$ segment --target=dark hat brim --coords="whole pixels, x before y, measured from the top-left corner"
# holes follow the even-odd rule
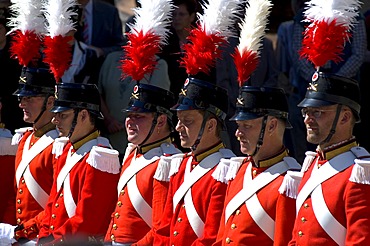
[[[23,97],[28,97],[39,96],[40,94],[34,91],[32,91],[21,89],[17,89],[13,94],[14,96]]]
[[[251,112],[248,112],[240,111],[236,113],[228,120],[233,121],[238,121],[251,120],[263,117],[264,115],[259,114]],[[287,119],[281,119],[285,121],[285,126],[288,130],[289,129],[293,128],[289,120]]]
[[[71,109],[75,109],[71,107],[59,106],[55,106],[49,111],[53,113],[58,113],[66,111]],[[104,119],[104,117],[102,113],[100,112],[89,110],[89,112],[97,116],[99,120],[100,119]]]
[[[191,105],[179,104],[179,103],[170,108],[170,110],[177,111],[193,110],[203,110],[205,109],[195,108]]]
[[[305,98],[296,106],[301,107],[319,107],[328,106],[336,104],[336,103],[326,101],[313,98]]]

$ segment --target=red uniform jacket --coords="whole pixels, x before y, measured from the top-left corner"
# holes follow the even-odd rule
[[[341,225],[347,228],[347,232],[345,240],[345,245],[370,245],[370,185],[356,183],[349,180],[354,165],[353,165],[325,181],[321,183],[324,200],[330,212]],[[295,222],[293,232],[293,237],[289,245],[323,245],[328,246],[333,245],[337,245],[322,228],[319,224],[313,211],[311,195],[309,196],[299,209]],[[318,168],[334,157],[349,150],[357,145],[353,140],[335,148],[316,155],[315,159],[304,174],[299,190],[304,186],[310,177],[313,169]]]
[[[217,165],[202,177],[192,186],[191,191],[193,201],[196,211],[204,223],[204,237],[198,238],[191,226],[187,216],[183,198],[177,205],[173,213],[173,196],[184,180],[184,176],[186,164],[191,155],[186,155],[181,163],[177,174],[171,177],[169,191],[164,213],[160,227],[154,236],[154,245],[211,245],[216,240],[217,232],[220,222],[227,185],[214,179],[212,174]],[[192,169],[202,160],[206,157],[218,151],[224,145],[220,144],[194,157],[192,164]]]
[[[28,189],[23,177],[19,181],[16,198],[16,219],[18,225],[23,225],[23,229],[19,231],[16,231],[15,236],[16,239],[23,237],[30,239],[36,238],[38,233],[38,229],[41,225],[44,210],[31,194]],[[30,162],[29,166],[31,174],[44,191],[49,194],[53,183],[53,176],[55,165],[55,160],[52,154],[52,144],[47,147]],[[23,149],[27,146],[24,146],[25,142],[29,135],[32,135],[29,148],[37,142],[40,138],[45,133],[55,128],[55,126],[50,123],[33,133],[32,131],[27,131],[22,138],[18,146],[18,150],[16,156],[16,170],[22,159]]]
[[[289,197],[284,194],[280,194],[279,190],[285,175],[281,175],[270,183],[256,192],[258,199],[266,213],[275,221],[274,241],[255,223],[248,210],[245,202],[231,215],[225,225],[225,209],[222,217],[216,243],[213,245],[243,245],[268,246],[277,245],[286,246],[291,238],[291,233],[295,218],[295,199]],[[225,200],[225,208],[232,198],[242,190],[245,173],[248,166],[252,160],[247,158],[244,161],[236,175],[234,180],[229,181],[227,193]],[[254,178],[271,166],[281,161],[287,156],[287,152],[283,151],[272,158],[265,160],[259,162],[259,167],[253,167],[250,175]]]
[[[75,215],[70,218],[67,213],[64,201],[64,196],[65,192],[63,184],[58,192],[57,189],[57,182],[55,179],[52,190],[46,209],[39,235],[39,239],[52,235],[55,241],[75,239],[76,236],[101,238],[105,233],[109,223],[110,215],[113,210],[117,194],[116,188],[119,176],[119,163],[117,154],[117,173],[113,173],[99,169],[86,162],[91,152],[88,152],[82,159],[77,162],[69,172],[71,192],[75,205],[76,203]],[[66,162],[67,155],[72,143],[67,143],[62,154],[58,159],[56,178],[64,166]],[[85,143],[96,138],[99,134],[96,131],[73,145],[73,152]]]
[[[16,224],[16,211],[15,207],[16,197],[16,190],[14,181],[15,171],[15,154],[18,146],[11,146],[11,138],[5,137],[1,137],[0,133],[0,187],[2,187],[0,190],[0,223],[6,223],[14,225]],[[0,131],[5,130],[0,128]]]
[[[119,243],[136,243],[139,245],[152,245],[153,241],[151,230],[152,229],[156,231],[160,223],[161,217],[163,213],[165,203],[167,196],[169,182],[164,180],[162,181],[153,178],[160,160],[158,159],[139,171],[136,175],[136,181],[139,192],[146,202],[152,209],[152,228],[149,226],[136,210],[133,205],[127,185],[121,190],[117,201],[115,210],[112,215],[111,220],[105,239],[105,241],[115,241]],[[143,153],[136,148],[130,154],[123,164],[121,175],[123,174],[130,165],[138,165],[139,163],[133,159],[136,153],[136,160],[146,153],[150,154],[154,151],[161,155],[164,154],[161,145],[164,144],[172,147],[172,151],[176,150],[175,154],[180,152],[171,144],[169,138],[164,141],[158,142],[154,144],[147,146]],[[166,154],[174,154],[167,151]]]

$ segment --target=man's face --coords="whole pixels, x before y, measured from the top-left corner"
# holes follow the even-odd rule
[[[259,137],[261,130],[263,117],[260,117],[260,118],[249,120],[236,121],[238,127],[235,133],[235,135],[238,139],[240,143],[240,149],[243,154],[245,154],[252,155],[254,152],[256,148]]]
[[[24,117],[23,115],[23,120],[27,123],[34,123],[34,122],[37,118],[41,112],[44,104],[45,97],[43,96],[33,96],[31,97],[19,97],[19,106],[23,111]]]
[[[182,147],[186,148],[190,148],[195,142],[198,136],[199,130],[200,130],[203,119],[203,115],[197,110],[186,110],[184,111],[178,111],[177,114],[178,118],[178,122],[176,126],[176,131],[179,132],[181,144]]]
[[[172,26],[176,31],[182,31],[186,29],[190,29],[192,21],[194,21],[194,18],[195,14],[190,14],[187,9],[185,4],[181,4],[173,11]]]
[[[72,109],[65,111],[56,113],[53,119],[52,118],[52,123],[56,125],[56,127],[60,133],[60,137],[67,137],[71,129],[74,116],[74,110]]]
[[[308,107],[302,109],[302,115],[304,118],[304,122],[306,126],[307,134],[307,141],[313,144],[319,144],[325,140],[329,133],[333,123],[335,117],[336,109],[337,105],[330,105],[332,106],[318,107]]]
[[[126,128],[127,136],[128,141],[136,145],[141,144],[145,139],[149,133],[154,117],[153,113],[137,113],[129,112],[126,118],[125,124]]]

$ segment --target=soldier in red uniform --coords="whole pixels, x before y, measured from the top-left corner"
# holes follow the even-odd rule
[[[169,191],[165,209],[160,228],[155,232],[154,245],[210,245],[215,241],[223,207],[226,188],[226,181],[224,175],[227,169],[226,164],[220,159],[235,156],[230,150],[224,149],[220,136],[227,110],[227,94],[225,90],[209,82],[191,77],[186,81],[179,98],[178,102],[172,109],[177,111],[177,115],[179,120],[176,129],[179,133],[182,147],[191,148],[192,152],[172,157],[170,175],[171,175]]]
[[[300,176],[289,170],[300,170],[300,166],[294,158],[288,156],[288,152],[283,143],[285,128],[290,126],[288,119],[288,105],[283,89],[265,87],[243,86],[240,91],[236,106],[236,114],[230,119],[236,121],[238,127],[235,136],[239,139],[242,153],[249,156],[231,158],[228,178],[232,179],[229,183],[225,201],[225,205],[217,238],[216,245],[287,245],[290,239],[295,217],[295,200]]]
[[[100,137],[96,125],[98,119],[102,117],[100,110],[100,97],[96,85],[71,83],[60,83],[57,87],[55,104],[51,111],[56,113],[53,121],[63,136],[68,136],[69,140],[60,155],[57,160],[56,174],[51,193],[46,209],[39,235],[38,245],[56,244],[61,241],[72,242],[79,240],[85,241],[92,240],[97,241],[102,240],[110,219],[110,215],[114,208],[114,203],[117,194],[116,189],[120,168],[118,156],[118,152],[109,148],[109,141],[105,138]]]
[[[20,242],[35,239],[38,233],[38,229],[42,219],[44,209],[47,203],[53,181],[54,165],[54,159],[52,153],[52,146],[54,139],[58,137],[58,133],[51,121],[53,115],[50,111],[54,102],[54,91],[55,81],[53,75],[47,70],[49,69],[24,67],[21,74],[19,84],[19,89],[13,94],[19,97],[19,105],[24,114],[23,120],[28,123],[32,123],[34,127],[16,130],[16,134],[13,137],[13,142],[19,143],[16,158],[16,170],[15,179],[17,188],[16,201],[16,219],[17,225],[14,230],[7,230],[12,234],[15,229],[14,237]],[[14,235],[7,235],[11,238]]]
[[[355,123],[359,122],[360,104],[360,93],[358,83],[350,79],[327,73],[320,72],[315,74],[304,99],[298,106],[302,108],[302,113],[307,130],[307,141],[318,145],[316,152],[308,152],[302,168],[304,174],[299,189],[296,206],[297,212],[293,233],[293,237],[289,245],[370,245],[370,176],[369,153],[358,145],[355,138],[352,134]]]
[[[170,156],[181,152],[171,143],[170,135],[173,130],[172,117],[172,113],[169,109],[174,103],[174,97],[172,93],[158,87],[146,84],[139,84],[134,87],[128,108],[126,109],[127,115],[125,124],[129,142],[124,159],[120,179],[115,193],[118,198],[105,239],[113,245],[152,245],[153,241],[152,230],[156,232],[160,222],[167,196],[168,189]]]

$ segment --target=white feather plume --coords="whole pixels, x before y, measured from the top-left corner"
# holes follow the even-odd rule
[[[11,0],[10,8],[12,15],[10,19],[9,24],[12,28],[9,33],[14,32],[12,31],[20,30],[24,35],[26,31],[34,32],[39,35],[44,32],[44,19],[42,15],[42,5],[45,0]]]
[[[202,6],[204,13],[203,15],[197,13],[200,25],[207,35],[214,34],[218,34],[224,37],[229,37],[234,35],[232,26],[237,14],[240,7],[240,0],[208,0],[209,3]]]
[[[49,0],[44,3],[43,10],[47,21],[46,25],[46,29],[50,37],[54,37],[59,35],[64,36],[70,31],[74,29],[74,23],[71,17],[74,15],[77,15],[77,13],[73,11],[73,7],[77,5],[77,0]]]
[[[130,25],[131,33],[138,34],[141,30],[144,35],[149,32],[153,32],[156,36],[160,37],[160,45],[166,44],[166,40],[168,36],[169,32],[168,26],[170,25],[172,12],[174,10],[174,6],[171,0],[139,0],[142,7],[133,9],[135,13],[134,25]]]
[[[249,1],[246,7],[245,16],[243,21],[238,25],[241,29],[239,41],[238,49],[241,54],[246,50],[252,51],[257,53],[258,58],[260,53],[260,49],[262,45],[261,41],[265,35],[265,32],[268,21],[268,17],[271,11],[271,7],[274,5],[268,0],[249,0]]]
[[[307,3],[307,8],[305,12],[306,20],[310,22],[314,20],[319,21],[324,21],[329,23],[336,19],[337,24],[341,24],[349,28],[352,27],[358,14],[359,9],[361,5],[361,2],[357,0],[312,0]]]

